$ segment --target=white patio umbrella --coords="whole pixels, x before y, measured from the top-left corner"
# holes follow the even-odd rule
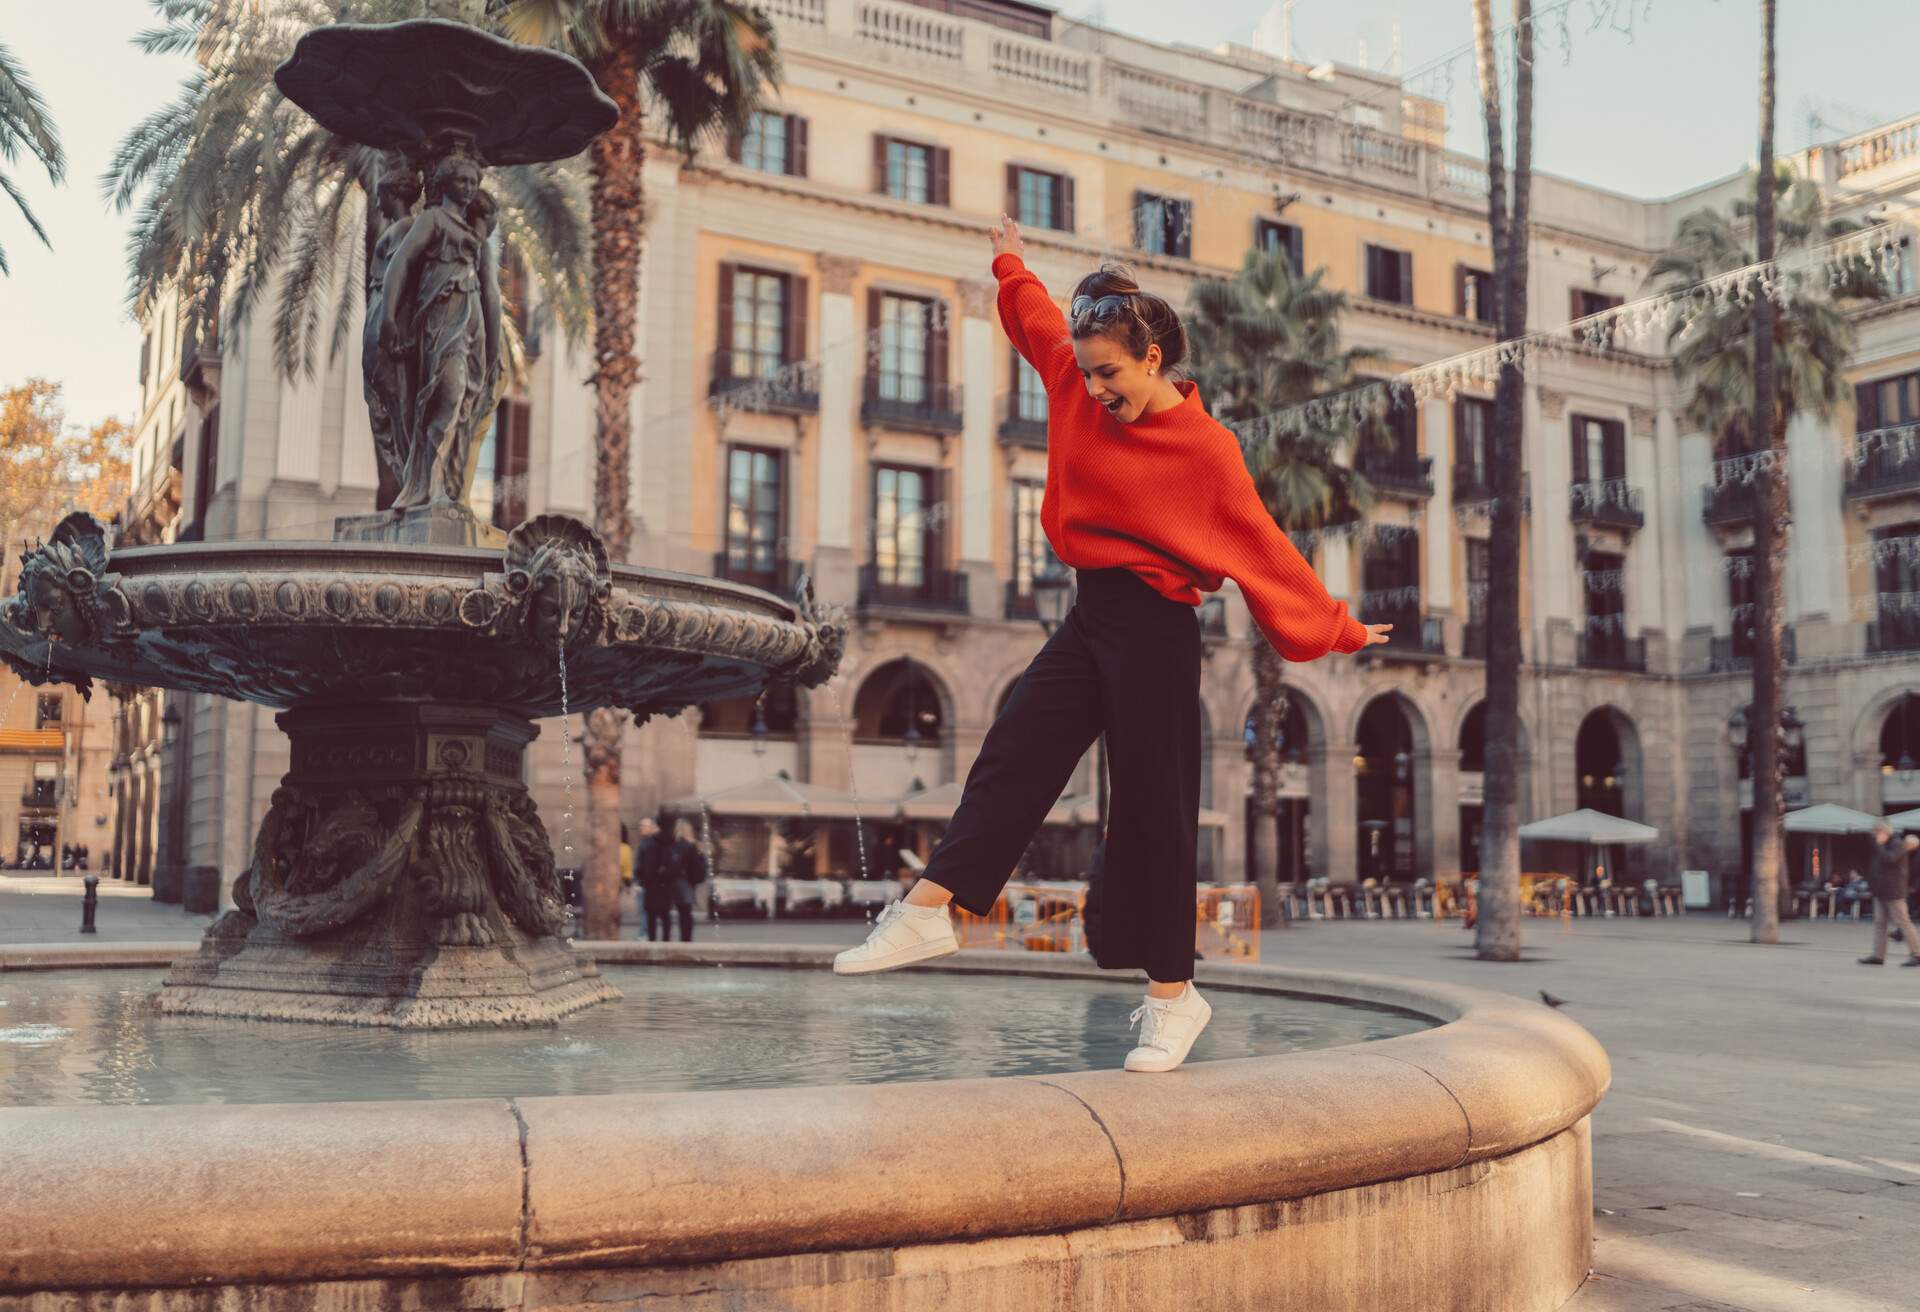
[[[1870,833],[1875,826],[1883,822],[1882,818],[1851,808],[1831,803],[1823,803],[1789,812],[1783,821],[1786,832],[1815,835],[1820,837],[1821,869],[1832,872],[1830,838],[1835,835]]]
[[[1920,808],[1915,808],[1890,815],[1885,817],[1886,822],[1896,830],[1920,830]]]
[[[791,779],[784,770],[763,778],[668,801],[665,809],[678,814],[761,819],[766,821],[768,877],[775,877],[778,857],[778,820],[799,818],[836,819],[872,818],[876,807],[858,807],[852,793]]]
[[[1661,837],[1658,828],[1585,808],[1577,810],[1527,824],[1519,827],[1518,836],[1524,840],[1572,842],[1582,844],[1581,882],[1583,886],[1590,847],[1620,844],[1648,844]]]

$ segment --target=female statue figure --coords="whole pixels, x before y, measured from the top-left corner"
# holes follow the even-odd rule
[[[485,272],[491,258],[473,212],[482,169],[468,154],[448,153],[433,164],[427,188],[428,202],[399,243],[388,266],[378,336],[385,353],[411,365],[413,392],[404,456],[404,476],[391,508],[401,510],[460,501],[465,477],[464,451],[479,397],[498,361],[498,288]]]
[[[409,359],[382,349],[380,335],[386,303],[387,272],[391,258],[412,225],[422,186],[419,173],[401,151],[384,152],[376,189],[376,234],[367,262],[362,365],[364,390],[378,459],[397,484],[404,481],[414,387]]]

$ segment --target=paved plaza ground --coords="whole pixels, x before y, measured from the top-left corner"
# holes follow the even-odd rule
[[[1547,989],[1606,1046],[1613,1062],[1614,1088],[1595,1116],[1596,1275],[1569,1306],[1572,1312],[1724,1312],[1915,1312],[1920,1303],[1920,970],[1859,967],[1870,927],[1849,921],[1787,924],[1781,948],[1747,945],[1744,924],[1698,915],[1674,920],[1578,921],[1568,934],[1555,922],[1528,922],[1528,961],[1507,967],[1477,963],[1457,926],[1404,921],[1319,923],[1264,935],[1265,961],[1461,983],[1534,997]],[[0,875],[0,943],[79,942],[79,878]],[[97,941],[192,940],[208,921],[103,880]],[[696,936],[721,941],[852,943],[861,932],[853,921],[703,922]]]

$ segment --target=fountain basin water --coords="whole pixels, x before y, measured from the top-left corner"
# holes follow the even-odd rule
[[[223,1298],[250,1308],[639,1306],[649,1298],[693,1308],[1134,1307],[1336,1309],[1558,1308],[1586,1276],[1592,1243],[1588,1115],[1609,1083],[1605,1053],[1576,1023],[1537,1005],[1474,990],[1264,967],[1218,966],[1199,976],[1223,1011],[1244,991],[1294,993],[1412,1011],[1443,1023],[1417,1033],[1321,1051],[1195,1063],[1168,1077],[1141,1077],[1109,1069],[991,1079],[708,1092],[248,1106],[32,1107],[0,1110],[0,1218],[17,1238],[0,1264],[0,1310],[108,1306],[104,1291],[60,1303],[36,1290],[138,1291],[152,1312],[204,1307]],[[825,966],[825,949],[629,944],[592,945],[599,960]],[[1093,977],[1092,967],[1016,953],[961,953],[940,971]]]

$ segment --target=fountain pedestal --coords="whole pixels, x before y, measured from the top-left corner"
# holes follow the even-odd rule
[[[197,954],[176,964],[157,998],[162,1012],[427,1028],[542,1023],[619,994],[562,937],[569,917],[548,837],[522,781],[524,750],[538,730],[523,716],[488,707],[422,703],[300,708],[276,717],[292,744],[292,762],[257,836],[253,864],[234,886],[235,907],[211,929]]]

